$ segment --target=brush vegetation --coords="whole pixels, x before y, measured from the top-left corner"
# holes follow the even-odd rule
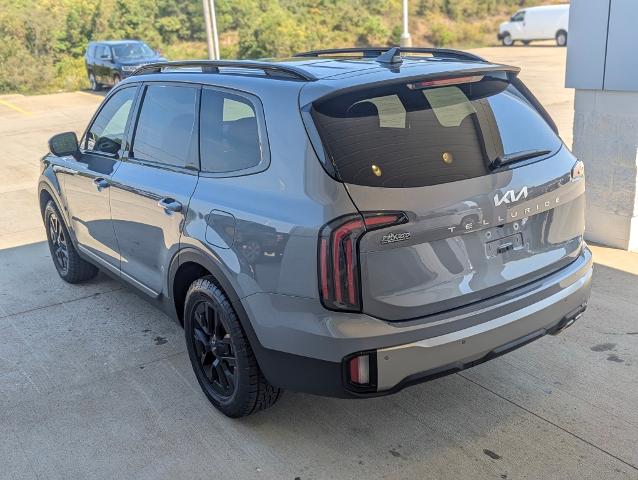
[[[187,59],[206,58],[205,34],[201,0],[0,0],[0,93],[35,93],[88,88],[83,57],[88,41],[95,40],[131,38],[143,40],[170,59]],[[297,51],[320,48],[398,44],[401,31],[401,0],[216,0],[222,58],[239,58],[286,57]],[[494,43],[497,25],[520,7],[551,2],[553,0],[410,0],[411,26],[414,45],[469,47]]]

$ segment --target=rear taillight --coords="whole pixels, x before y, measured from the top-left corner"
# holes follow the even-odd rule
[[[325,225],[320,232],[318,249],[319,277],[319,290],[322,303],[326,308],[351,311],[361,311],[360,279],[358,257],[358,243],[362,235],[369,231],[407,222],[407,218],[403,212],[384,212],[374,213],[369,212],[361,214],[354,214],[341,217]]]

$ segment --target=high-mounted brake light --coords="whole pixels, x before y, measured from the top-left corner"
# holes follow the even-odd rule
[[[341,217],[325,225],[320,232],[318,248],[319,291],[322,302],[326,308],[353,311],[361,311],[360,281],[358,257],[358,243],[361,237],[368,231],[408,222],[407,218],[403,212],[368,212],[363,214],[354,214]]]
[[[484,76],[482,75],[476,75],[472,76],[454,77],[435,79],[431,80],[427,80],[406,84],[409,89],[415,90],[432,87],[446,86],[471,83],[478,82],[482,80]]]

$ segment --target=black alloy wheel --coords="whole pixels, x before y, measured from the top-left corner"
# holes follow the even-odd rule
[[[60,277],[65,281],[73,284],[80,283],[95,277],[98,272],[97,268],[80,257],[75,248],[60,212],[54,202],[51,199],[46,205],[43,212],[44,221],[48,244],[54,265]]]
[[[235,377],[236,360],[230,336],[219,309],[208,299],[202,299],[196,305],[193,313],[195,322],[193,328],[194,345],[199,361],[199,368],[215,392],[222,397],[230,397],[234,391],[236,382]]]
[[[50,247],[55,265],[61,275],[63,276],[67,274],[69,269],[69,259],[68,240],[59,218],[57,212],[51,212],[48,218],[48,228]]]
[[[186,295],[184,310],[184,328],[188,353],[196,377],[203,391],[211,403],[224,414],[233,418],[242,417],[272,406],[280,398],[281,390],[269,384],[262,372],[237,315],[229,299],[210,275],[194,281],[190,286]]]

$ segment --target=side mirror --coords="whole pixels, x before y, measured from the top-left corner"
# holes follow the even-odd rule
[[[72,156],[77,159],[78,159],[80,155],[78,142],[76,134],[73,132],[65,132],[52,136],[48,142],[50,151],[56,156],[61,157],[68,156]]]
[[[108,54],[104,54],[99,57],[103,60],[111,60],[111,56]]]

